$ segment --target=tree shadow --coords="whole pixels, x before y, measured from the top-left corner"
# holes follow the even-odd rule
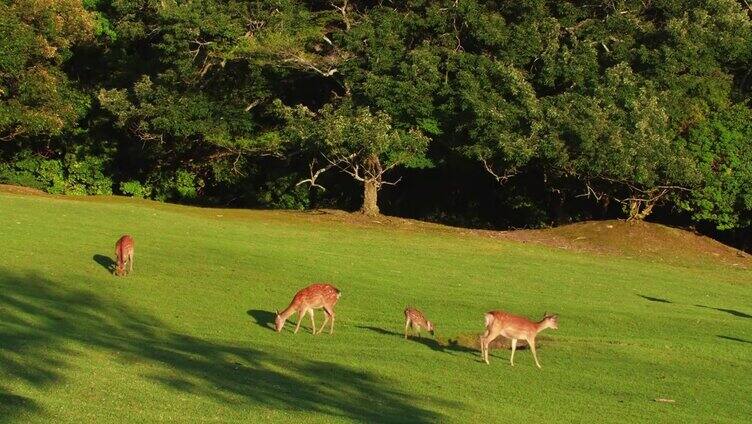
[[[665,303],[672,303],[672,302],[666,299],[658,298],[644,295],[640,294],[637,294],[637,296],[642,297],[642,298],[652,302]]]
[[[724,312],[737,317],[744,318],[752,318],[752,315],[750,315],[740,311],[732,309],[719,308],[711,307],[703,305],[694,305],[694,306],[702,308],[710,309],[715,310],[720,312]]]
[[[0,269],[0,309],[3,315],[0,325],[0,402],[0,412],[11,410],[18,414],[37,416],[51,415],[53,411],[44,410],[41,395],[12,390],[17,384],[43,389],[66,383],[68,374],[78,367],[82,349],[106,353],[124,364],[137,363],[144,373],[133,377],[149,380],[171,391],[197,395],[230,405],[256,405],[273,410],[303,412],[357,421],[372,422],[404,421],[421,423],[445,421],[444,417],[431,409],[436,407],[457,408],[462,404],[430,396],[417,396],[399,389],[399,383],[357,368],[331,362],[311,361],[288,352],[260,351],[244,344],[204,339],[183,334],[154,317],[110,298],[104,299],[86,290],[66,289],[64,282],[54,281],[34,273],[19,274]],[[269,312],[250,310],[249,314],[262,326],[268,327]],[[114,385],[110,390],[127,390]],[[75,274],[75,279],[86,279]]]
[[[15,395],[11,393],[0,390],[0,417],[8,417],[8,418],[16,416],[22,413],[41,415],[42,410],[41,409],[34,400],[23,396]]]
[[[276,317],[276,313],[267,311],[251,309],[247,311],[247,314],[254,319],[256,324],[262,327],[267,329],[274,330],[274,324]]]
[[[452,352],[469,352],[478,353],[477,349],[470,348],[460,344],[458,340],[454,339],[448,339],[445,343],[437,339],[414,335],[410,335],[407,341],[421,344],[435,351],[445,353],[452,354]],[[355,326],[358,328],[369,330],[383,335],[396,336],[404,339],[404,333],[400,333],[374,326]]]
[[[92,259],[101,266],[111,273],[114,271],[116,264],[114,260],[108,256],[99,254],[95,254]]]
[[[744,343],[752,344],[752,341],[734,337],[722,335],[717,335],[718,338],[734,341]]]

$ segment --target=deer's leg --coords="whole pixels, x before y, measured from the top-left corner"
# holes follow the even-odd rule
[[[534,358],[536,365],[539,369],[542,368],[540,364],[539,363],[537,356],[535,342],[535,338],[531,338],[533,339],[528,339],[528,342]]]
[[[515,351],[516,351],[517,339],[513,339],[515,338],[511,339],[511,345],[512,351],[510,359],[511,366],[514,366],[514,360],[513,362]]]
[[[134,257],[134,253],[131,253],[129,257],[129,272],[132,272],[133,270]]]
[[[334,324],[335,314],[333,310],[331,310],[330,313],[330,334],[333,334],[333,328]]]
[[[406,318],[405,327],[405,329],[404,336],[406,340],[408,337],[408,328],[410,327],[411,323],[410,318]]]
[[[302,310],[299,310],[298,313],[298,318],[295,330],[294,329],[294,334],[298,334],[297,333],[299,330],[302,320],[302,319],[305,315],[306,312]]]
[[[488,358],[487,352],[488,346],[488,336],[489,338],[491,332],[490,329],[486,329],[485,333],[480,337],[481,348],[481,352],[482,360],[484,360],[487,364],[489,363]]]
[[[314,316],[314,309],[309,309],[309,312],[312,324],[312,332],[315,336],[316,333],[316,330]]]
[[[322,333],[323,332],[326,325],[330,318],[330,315],[328,311],[324,308],[325,315],[325,319],[324,322],[319,329],[318,334]]]

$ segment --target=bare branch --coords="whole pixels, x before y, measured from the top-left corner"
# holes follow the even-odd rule
[[[246,112],[250,111],[253,108],[259,104],[260,104],[261,100],[262,99],[256,99],[247,106],[244,110]]]
[[[575,196],[577,198],[584,197],[588,197],[588,198],[592,195],[596,200],[597,201],[601,201],[604,197],[608,197],[607,196],[604,192],[599,193],[594,190],[591,186],[589,182],[585,183],[587,189],[586,193]]]
[[[319,169],[314,172],[314,168],[316,161],[314,158],[309,165],[310,174],[310,178],[306,179],[300,181],[295,185],[296,187],[307,182],[313,187],[317,187],[323,191],[326,191],[325,187],[322,186],[316,183],[316,179],[322,174],[328,170],[335,166],[335,165],[331,163],[324,167]]]
[[[513,169],[507,173],[502,175],[497,174],[493,169],[486,159],[482,158],[480,160],[487,172],[491,174],[495,178],[498,183],[502,185],[506,183],[509,178],[513,177],[519,173],[517,170]]]
[[[401,181],[402,177],[400,177],[395,181],[382,181],[378,184],[383,185],[392,185],[392,186],[396,185]]]
[[[22,128],[16,127],[12,132],[5,136],[0,138],[1,141],[8,141],[14,138],[19,135],[23,134],[24,130]]]
[[[333,75],[338,72],[337,68],[332,68],[326,71],[321,70],[308,60],[298,55],[293,54],[292,57],[284,60],[286,62],[296,62],[303,65],[325,77],[329,77]]]
[[[344,0],[342,6],[338,6],[334,3],[330,3],[333,7],[341,13],[343,21],[345,24],[346,30],[349,31],[351,27],[350,21],[348,17],[347,16],[347,12],[348,0]]]

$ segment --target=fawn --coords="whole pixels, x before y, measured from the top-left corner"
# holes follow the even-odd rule
[[[134,239],[129,235],[124,235],[116,242],[115,246],[116,266],[114,272],[115,276],[121,276],[126,275],[126,263],[128,266],[128,273],[133,271],[134,247]]]
[[[405,320],[405,339],[409,338],[408,337],[408,328],[411,328],[412,331],[417,331],[419,337],[421,328],[425,328],[434,336],[434,326],[432,322],[426,319],[425,315],[417,309],[412,307],[408,307],[404,310]]]
[[[514,356],[517,340],[522,339],[526,340],[532,352],[537,367],[541,368],[537,357],[536,350],[535,339],[538,333],[547,328],[558,329],[558,316],[545,314],[542,320],[538,322],[534,322],[526,318],[514,315],[501,311],[489,311],[485,316],[485,322],[486,330],[480,339],[482,357],[488,365],[489,363],[489,344],[500,335],[505,337],[511,339],[512,351],[510,361],[511,365],[514,366]]]
[[[323,308],[325,313],[325,320],[318,333],[323,331],[327,321],[331,321],[330,328],[330,335],[333,331],[334,321],[335,317],[334,308],[342,293],[335,287],[329,284],[313,284],[298,291],[293,298],[289,306],[281,312],[276,312],[275,325],[275,330],[280,333],[287,319],[296,312],[298,313],[298,320],[294,333],[298,333],[302,320],[306,313],[310,314],[313,334],[317,334],[314,318],[314,309]]]

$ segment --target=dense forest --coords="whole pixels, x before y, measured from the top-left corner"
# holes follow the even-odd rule
[[[271,0],[0,0],[0,181],[66,194],[116,194],[208,205],[302,209],[332,207],[402,216],[473,227],[498,228],[536,227],[594,218],[647,219],[694,228],[748,248],[752,225],[752,5],[748,0],[615,0],[607,1],[505,0],[309,1]]]

